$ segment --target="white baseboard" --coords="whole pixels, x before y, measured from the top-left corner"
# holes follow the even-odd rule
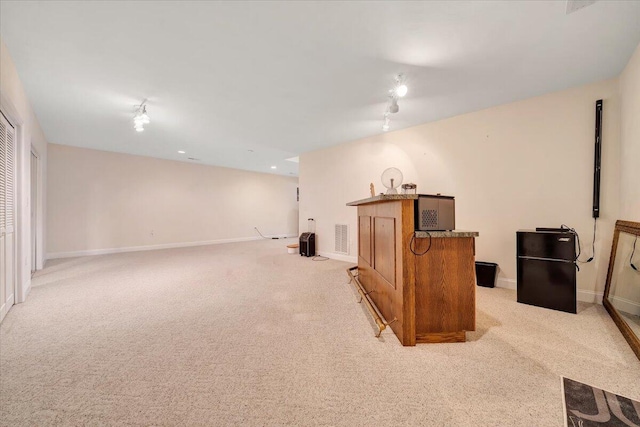
[[[603,292],[599,292],[583,290],[577,289],[577,300],[582,302],[602,304]]]
[[[518,289],[517,288],[517,284],[516,280],[511,279],[501,278],[499,277],[496,281],[496,287],[509,289],[514,290]]]
[[[602,303],[603,292],[597,292],[577,289],[577,300],[582,302],[603,304]],[[496,287],[509,289],[513,290],[517,290],[517,281],[513,279],[502,278],[498,278],[496,282]]]
[[[190,247],[240,242],[262,240],[262,237],[257,236],[255,237],[249,237],[213,240],[205,241],[191,242],[173,243],[153,245],[127,247],[119,248],[100,249],[47,253],[47,259],[53,259],[75,257],[99,255],[131,252],[166,249]],[[277,236],[264,236],[269,239],[273,237],[284,238],[297,237],[297,235],[281,235]]]
[[[326,257],[331,259],[352,263],[356,263],[357,265],[357,257],[355,256],[350,256],[348,255],[329,252],[318,252],[318,255]]]
[[[298,238],[298,235],[289,235],[281,234],[283,235],[280,235],[264,236],[271,239],[277,239],[294,238]]]
[[[611,299],[614,306],[618,311],[622,311],[633,315],[640,316],[640,304],[634,301],[629,300],[625,298],[617,297],[612,297]]]
[[[31,278],[29,278],[22,286],[21,293],[16,300],[16,304],[25,302],[29,293],[31,289]]]

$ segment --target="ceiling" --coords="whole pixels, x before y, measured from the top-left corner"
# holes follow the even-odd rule
[[[49,142],[176,160],[199,159],[199,163],[296,176],[298,164],[285,160],[301,153],[381,133],[386,96],[396,73],[406,74],[409,94],[400,101],[400,112],[392,116],[391,131],[521,99],[617,76],[640,41],[640,2],[602,1],[567,15],[565,1],[497,2],[270,2],[68,1],[0,2],[0,30]],[[151,122],[141,134],[133,130],[133,106],[146,98]]]

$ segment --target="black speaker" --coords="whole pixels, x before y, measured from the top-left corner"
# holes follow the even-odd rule
[[[598,218],[600,213],[600,195],[601,155],[602,133],[602,122],[603,100],[598,100],[596,103],[595,132],[595,143],[594,166],[593,200],[593,218]]]

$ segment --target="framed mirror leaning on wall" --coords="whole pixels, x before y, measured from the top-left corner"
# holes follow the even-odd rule
[[[605,288],[603,299],[603,304],[640,360],[640,223],[618,220],[615,225],[612,248]]]

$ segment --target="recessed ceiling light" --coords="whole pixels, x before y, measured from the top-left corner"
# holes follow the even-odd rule
[[[177,152],[180,154],[184,154],[187,152],[180,150]]]
[[[271,169],[275,169],[278,167],[275,166],[271,166]]]

